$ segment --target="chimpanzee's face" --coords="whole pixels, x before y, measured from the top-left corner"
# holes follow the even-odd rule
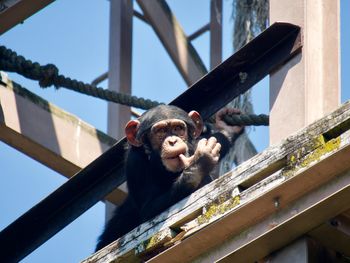
[[[145,153],[149,155],[154,153],[160,157],[163,164],[168,171],[173,172],[181,172],[184,168],[185,164],[180,160],[180,156],[183,157],[188,155],[189,151],[193,149],[192,141],[199,137],[203,129],[203,122],[199,113],[195,111],[188,113],[177,107],[166,105],[160,105],[143,114],[139,119],[129,121],[125,128],[125,134],[129,143],[133,147],[144,147]],[[147,137],[147,145],[143,142]]]
[[[147,136],[152,148],[152,150],[158,153],[160,157],[163,164],[168,171],[173,172],[179,172],[184,169],[183,164],[178,156],[182,154],[186,156],[188,153],[188,130],[185,122],[181,120],[177,119],[166,119],[168,120],[163,120],[156,123],[152,126]]]

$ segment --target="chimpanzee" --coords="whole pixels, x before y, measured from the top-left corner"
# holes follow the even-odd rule
[[[132,120],[128,122],[125,128],[126,137],[130,146],[127,154],[125,171],[129,193],[124,203],[115,210],[113,216],[106,225],[96,247],[96,251],[100,249],[130,231],[141,223],[150,219],[207,183],[211,181],[210,174],[219,160],[219,156],[223,156],[228,151],[236,137],[242,132],[243,127],[237,126],[228,126],[223,120],[223,116],[228,113],[240,113],[234,109],[226,109],[219,111],[216,117],[216,127],[220,132],[210,134],[205,138],[197,139],[201,136],[204,125],[200,115],[195,110],[188,113],[177,107],[168,105],[160,105],[146,112],[137,120]]]

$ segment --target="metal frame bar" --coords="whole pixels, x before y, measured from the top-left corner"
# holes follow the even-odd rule
[[[0,246],[3,250],[1,259],[5,262],[16,262],[22,259],[100,200],[115,188],[125,181],[123,170],[126,140],[124,138],[51,194],[0,232]],[[201,79],[171,103],[180,107],[187,111],[195,109],[201,113],[205,120],[234,98],[250,88],[274,69],[292,57],[302,47],[299,27],[288,23],[275,23],[253,40]]]
[[[108,71],[104,73],[94,79],[91,83],[91,85],[96,86],[98,85],[105,80],[108,79]]]
[[[133,11],[133,15],[142,21],[147,24],[149,24],[149,22],[145,16],[139,12],[135,10]]]
[[[187,39],[190,41],[192,41],[206,32],[210,30],[210,25],[208,22],[207,24],[203,26],[196,31],[189,35],[188,35]]]

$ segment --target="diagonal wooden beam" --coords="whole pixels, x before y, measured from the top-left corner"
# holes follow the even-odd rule
[[[28,0],[7,0],[3,1],[0,1],[0,35],[16,25],[22,22],[27,18],[39,11],[54,1],[55,0],[38,0],[34,1]]]
[[[0,140],[6,143],[36,160],[67,177],[71,177],[94,160],[114,144],[116,140],[100,131],[76,117],[66,112],[54,105],[46,101],[8,79],[5,73],[1,71],[0,86]],[[117,204],[121,202],[125,197],[125,193],[119,189],[107,196],[107,200]]]
[[[197,81],[208,72],[200,57],[186,36],[181,26],[165,1],[161,0],[150,1],[146,0],[137,0],[137,1],[143,12],[147,20],[152,27],[162,43],[187,84],[189,86]]]

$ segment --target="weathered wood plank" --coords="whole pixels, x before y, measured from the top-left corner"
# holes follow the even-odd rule
[[[0,35],[16,25],[22,22],[27,18],[35,13],[39,11],[54,1],[52,0],[39,0],[35,1],[27,0],[6,0],[0,2]]]
[[[262,258],[274,251],[283,247],[310,230],[335,215],[349,208],[350,188],[350,173],[348,172],[340,176],[335,177],[333,181],[327,183],[320,188],[307,194],[286,208],[273,214],[267,219],[248,229],[232,240],[231,247],[228,247],[222,258],[218,258],[217,262],[251,262]]]
[[[137,1],[143,12],[147,20],[152,27],[162,43],[187,84],[192,85],[208,72],[207,71],[200,57],[186,36],[181,26],[167,4],[164,0],[149,1],[145,0],[139,0]]]
[[[0,139],[4,142],[56,171],[69,178],[86,166],[94,160],[114,144],[116,140],[93,127],[75,116],[66,112],[29,91],[7,78],[5,73],[1,71],[0,94],[0,106],[2,113],[2,117],[0,117]],[[117,204],[121,202],[125,196],[125,192],[118,189],[106,197],[107,200]]]
[[[211,247],[215,246],[226,237],[252,226],[265,217],[275,213],[274,203],[279,197],[282,209],[310,191],[313,191],[333,178],[338,174],[350,168],[350,164],[347,160],[350,153],[349,125],[350,115],[350,103],[348,102],[336,111],[284,140],[280,145],[273,146],[244,163],[231,172],[209,184],[178,203],[152,220],[145,223],[110,245],[108,253],[102,249],[95,255],[93,260],[88,259],[83,262],[104,262],[105,257],[116,258],[127,253],[141,242],[150,238],[155,234],[165,228],[177,226],[179,222],[183,223],[183,218],[189,218],[198,219],[198,215],[204,207],[214,206],[218,203],[229,202],[232,190],[244,184],[249,188],[238,195],[239,204],[235,206],[233,201],[229,209],[222,214],[217,214],[203,225],[198,227],[195,235],[190,236],[182,242],[151,260],[155,262],[177,250],[176,260],[181,255],[180,259],[184,262],[191,260]],[[227,223],[220,226],[225,231],[214,231],[206,232],[213,228],[220,229],[220,227],[214,227],[215,224],[222,224],[226,219]],[[191,247],[197,248],[195,253]],[[252,186],[252,183],[260,182]],[[235,220],[234,224],[229,220]],[[210,239],[206,238],[204,232]]]
[[[346,161],[350,153],[350,131],[342,140],[346,141],[348,145],[334,148],[329,153],[325,153],[320,159],[316,160],[313,152],[303,158],[302,165],[290,171],[289,168],[280,171],[251,187],[234,198],[240,202],[225,212],[225,203],[218,205],[214,203],[209,209],[209,215],[205,214],[203,222],[198,225],[197,229],[194,229],[187,234],[195,234],[172,248],[154,258],[149,262],[162,262],[166,257],[171,258],[181,250],[181,262],[191,261],[201,253],[206,252],[205,261],[203,257],[198,262],[213,262],[233,252],[224,262],[252,262],[261,258],[276,249],[286,244],[298,236],[294,235],[290,240],[286,235],[283,243],[279,239],[278,230],[273,235],[276,242],[272,242],[271,238],[265,237],[270,235],[269,231],[300,214],[288,211],[289,207],[293,206],[295,211],[302,211],[301,206],[306,204],[305,200],[301,202],[299,198],[322,185],[321,190],[317,190],[314,199],[321,200],[326,198],[323,191],[325,188],[324,184],[346,169],[350,169],[350,165]],[[341,201],[343,210],[334,212],[328,217],[317,220],[318,215],[313,211],[315,219],[311,224],[308,220],[305,227],[302,221],[298,221],[299,230],[289,226],[287,231],[301,234],[311,229],[329,218],[350,207],[350,203]],[[213,255],[208,257],[208,250],[216,245],[220,245],[221,240],[226,240],[225,245],[221,248],[213,250]],[[268,246],[269,250],[261,250],[261,246],[269,239]],[[330,165],[336,163],[346,163],[345,165],[335,168]],[[237,235],[230,244],[228,240],[233,235]],[[259,222],[267,216],[271,216],[266,221]],[[292,202],[299,204],[297,210]],[[261,237],[266,241],[255,240]],[[310,203],[304,208],[309,210]],[[345,177],[349,179],[349,172]],[[196,221],[202,220],[199,216]]]

